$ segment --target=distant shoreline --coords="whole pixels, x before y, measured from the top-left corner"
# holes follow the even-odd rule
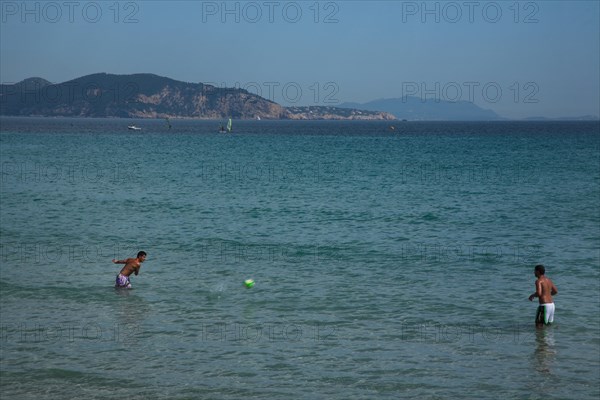
[[[600,122],[600,118],[596,119],[579,119],[575,117],[573,118],[546,118],[534,119],[530,118],[518,119],[486,120],[397,120],[365,119],[292,119],[288,118],[274,119],[264,119],[258,120],[250,118],[238,119],[233,118],[233,121],[259,123],[282,122],[347,122],[351,123],[366,122],[388,123],[390,125],[399,125],[407,123],[511,123],[515,122],[532,123],[559,122]],[[185,117],[161,117],[155,118],[133,117],[125,117],[109,116],[105,117],[91,116],[69,116],[25,115],[0,115],[1,119],[60,119],[83,120],[109,120],[132,121],[160,121],[164,122],[167,118],[171,121],[188,121],[209,122],[213,121],[218,123],[222,123],[228,119],[224,118],[207,118]]]
[[[426,100],[419,96],[406,96],[375,100],[365,103],[350,103],[327,97],[315,101],[314,105],[281,105],[272,100],[237,87],[219,87],[209,84],[184,82],[149,73],[125,74],[96,73],[55,84],[39,77],[29,78],[17,83],[0,84],[0,116],[89,118],[200,120],[278,120],[387,121],[391,123],[413,122],[488,121],[599,121],[600,117],[594,113],[567,117],[545,117],[538,114],[521,118],[507,118],[490,109],[485,109],[471,101]],[[331,104],[317,104],[323,102]]]

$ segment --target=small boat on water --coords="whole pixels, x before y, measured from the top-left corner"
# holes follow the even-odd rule
[[[228,122],[226,128],[222,125],[220,126],[219,131],[221,133],[231,133],[232,131],[232,119],[230,118],[229,117]]]
[[[128,129],[130,130],[139,131],[143,129],[140,127],[138,127],[134,125],[132,125],[128,126]]]

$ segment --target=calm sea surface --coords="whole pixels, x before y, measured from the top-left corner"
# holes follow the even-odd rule
[[[1,118],[0,123],[1,184],[0,189],[0,391],[5,399],[374,399],[598,399],[600,391],[600,129],[598,122],[395,123],[363,122],[316,122],[234,121],[234,134],[217,134],[219,122],[178,121],[136,120]],[[533,266],[542,262],[559,290],[554,326],[536,331],[533,323],[537,304],[526,299],[534,290]],[[114,279],[120,268],[110,261],[134,256],[141,249],[149,254],[130,291],[114,290]],[[257,282],[251,290],[242,285],[249,277]],[[126,129],[132,122],[143,128],[138,133]]]

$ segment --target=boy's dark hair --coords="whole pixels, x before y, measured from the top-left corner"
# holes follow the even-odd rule
[[[536,265],[535,267],[535,271],[539,272],[542,275],[546,274],[545,273],[545,268],[544,266],[540,264],[541,265]]]
[[[142,251],[139,251],[137,255],[137,258],[139,258],[143,256],[147,256],[146,252]]]

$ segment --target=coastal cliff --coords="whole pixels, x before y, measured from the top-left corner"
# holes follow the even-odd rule
[[[395,119],[391,114],[375,111],[355,110],[323,106],[286,108],[274,102],[243,89],[233,88],[223,88],[201,83],[187,83],[151,74],[116,75],[103,73],[98,73],[58,84],[53,84],[41,78],[30,78],[15,84],[0,84],[0,115],[25,116],[101,117],[134,118],[251,119],[290,119],[297,120],[316,119],[339,120],[370,120]]]
[[[101,73],[86,76],[59,84],[52,84],[40,78],[28,79],[13,85],[0,85],[0,114],[29,116],[33,115],[48,116],[146,118],[181,118],[220,119],[229,117],[237,119],[250,119],[259,117],[265,119],[279,119],[286,116],[286,112],[282,106],[242,89],[220,88],[206,84],[181,82],[151,74],[115,75]]]

